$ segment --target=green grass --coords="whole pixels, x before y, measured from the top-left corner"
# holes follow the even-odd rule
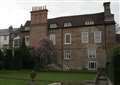
[[[78,73],[72,72],[38,72],[37,75],[36,79],[38,84],[39,85],[48,85],[46,84],[52,82],[56,81],[60,81],[71,82],[79,82],[85,80],[94,80],[96,75],[96,74],[92,72],[87,72],[89,73],[85,72],[86,73],[82,72],[76,72]],[[0,71],[0,85],[27,85],[28,80],[30,79],[30,75],[31,71],[22,71],[24,70],[20,71],[9,71],[4,70]]]

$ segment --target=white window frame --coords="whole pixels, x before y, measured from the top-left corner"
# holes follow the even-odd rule
[[[25,36],[25,42],[26,46],[29,46],[30,44],[30,36]],[[29,38],[29,40],[27,42],[27,38]]]
[[[94,21],[85,21],[85,25],[93,25],[94,23]]]
[[[97,43],[101,43],[102,41],[102,32],[100,31],[95,31],[94,34],[94,42]]]
[[[88,58],[96,58],[96,48],[88,48]]]
[[[57,28],[57,24],[55,22],[54,24],[50,24],[50,28]]]
[[[64,25],[64,27],[68,27],[72,26],[72,23],[70,22],[65,22]]]
[[[4,35],[4,41],[8,40],[7,39],[7,35]]]
[[[71,44],[71,33],[65,33],[64,40],[64,44]],[[69,34],[70,38],[70,42],[68,42],[67,43],[66,38]]]
[[[89,36],[88,32],[81,32],[81,42],[84,43],[88,43],[89,41]],[[85,40],[85,38],[86,38],[86,39]]]
[[[71,59],[71,50],[64,50],[64,60],[67,60]]]
[[[52,41],[53,45],[56,45],[56,35],[54,34],[50,34],[49,37],[50,40]]]
[[[97,68],[97,62],[95,61],[88,61],[88,70],[96,70]],[[92,67],[91,64],[91,63],[94,63],[94,68],[90,68]]]

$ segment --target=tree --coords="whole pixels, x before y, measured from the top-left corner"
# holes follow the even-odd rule
[[[14,65],[15,69],[20,69],[24,68],[25,69],[29,69],[33,67],[33,62],[30,51],[32,49],[25,47],[19,47],[21,48],[16,48],[15,51],[14,61]]]
[[[119,46],[115,48],[114,48],[111,53],[111,57],[110,62],[107,63],[107,71],[109,78],[113,81],[114,85],[120,85],[120,81],[119,83],[120,79],[119,75],[120,71],[120,46]]]
[[[35,64],[36,62],[35,68],[39,68],[39,67],[43,68],[48,65],[51,64],[56,64],[56,50],[52,42],[48,39],[44,38],[45,39],[40,40],[39,45],[37,48],[34,48],[32,54],[33,52],[33,56],[35,59]]]
[[[7,48],[3,50],[4,54],[4,68],[8,69],[12,69],[13,67],[13,62],[12,49],[7,49]]]
[[[2,69],[4,65],[4,55],[2,50],[0,50],[0,69]]]

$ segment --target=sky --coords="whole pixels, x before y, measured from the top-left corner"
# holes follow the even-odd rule
[[[41,6],[46,5],[48,10],[48,18],[52,18],[56,17],[65,16],[88,14],[102,12],[104,11],[103,2],[107,2],[110,1],[111,3],[111,12],[114,14],[116,23],[120,25],[120,0],[1,0],[0,5],[0,29],[5,29],[9,27],[11,25],[15,28],[20,27],[21,23],[22,24],[24,25],[27,20],[30,20],[30,11],[31,11],[33,6]]]

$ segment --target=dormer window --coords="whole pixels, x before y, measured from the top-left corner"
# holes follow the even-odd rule
[[[93,25],[94,23],[94,21],[85,21],[85,25]]]
[[[50,24],[50,28],[57,28],[57,24]]]
[[[68,27],[72,26],[72,23],[70,22],[66,22],[65,24],[64,22],[64,27]]]

